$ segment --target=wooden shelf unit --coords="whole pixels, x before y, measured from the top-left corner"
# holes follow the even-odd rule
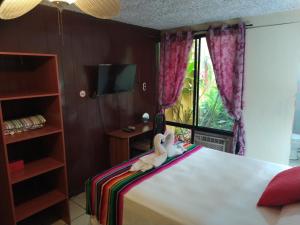
[[[38,214],[43,213],[43,218],[47,216],[64,220],[65,224],[70,224],[70,219],[68,201],[68,193],[66,164],[62,115],[58,76],[57,56],[49,54],[15,53],[8,53],[0,52],[0,125],[1,129],[0,138],[0,184],[1,190],[0,213],[0,224],[11,225],[31,223],[31,220]],[[12,135],[4,135],[3,130],[3,121],[40,114],[46,118],[46,125],[42,128]],[[9,168],[9,163],[18,160],[24,160],[25,165],[23,170],[12,172]]]

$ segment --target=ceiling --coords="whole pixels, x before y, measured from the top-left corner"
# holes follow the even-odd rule
[[[275,12],[286,11],[296,9],[300,9],[300,0],[121,0],[121,15],[113,19],[114,20],[122,22],[160,30],[205,23],[210,22],[237,18],[242,17],[255,16],[267,14]]]

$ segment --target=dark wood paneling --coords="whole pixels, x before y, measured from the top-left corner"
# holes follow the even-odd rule
[[[155,97],[156,83],[156,51],[155,47],[160,35],[159,31],[134,26],[106,20],[100,20],[81,14],[65,11],[63,15],[63,42],[58,32],[57,13],[56,9],[44,6],[40,6],[23,17],[9,21],[0,21],[0,51],[19,52],[51,53],[58,54],[60,75],[60,83],[62,91],[62,98],[69,177],[70,194],[74,195],[83,190],[85,179],[109,167],[108,139],[104,133],[139,121],[143,112],[148,112],[154,116],[156,103]],[[136,63],[138,72],[137,83],[134,93],[126,93],[103,96],[97,99],[79,97],[79,90],[86,90],[89,96],[92,92],[97,72],[97,65],[101,63]],[[147,82],[147,92],[142,92],[142,82]]]

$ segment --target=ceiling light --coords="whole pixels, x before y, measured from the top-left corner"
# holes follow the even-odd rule
[[[97,18],[105,19],[109,19],[118,15],[120,11],[120,0],[47,0],[56,5],[58,9],[63,10],[65,6],[73,4],[79,8],[83,12]],[[2,0],[2,3],[0,3],[0,19],[13,19],[21,16],[25,14],[34,8],[43,1],[41,0]]]
[[[77,1],[75,0],[48,0],[51,2],[57,4],[69,4],[67,5],[75,3]]]
[[[117,16],[120,12],[120,1],[118,0],[78,0],[74,3],[79,9],[85,13],[97,18],[104,19],[108,19]]]
[[[10,19],[14,19],[23,15],[30,11],[38,5],[43,0],[28,0],[24,1],[16,0],[3,0],[0,7],[0,18],[3,19],[7,20]]]
[[[61,12],[63,11],[65,7],[76,2],[76,0],[48,0],[55,5],[59,10]]]

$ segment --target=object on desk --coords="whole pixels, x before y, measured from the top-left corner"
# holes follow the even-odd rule
[[[128,126],[128,130],[129,129],[133,131],[136,130],[136,127],[134,126]]]
[[[24,162],[23,160],[20,160],[16,161],[9,163],[10,172],[16,172],[24,169]]]
[[[136,130],[135,126],[129,126],[127,127],[122,129],[123,131],[128,132],[132,132]]]
[[[127,126],[127,128],[122,128],[122,131],[127,132],[129,133],[135,131],[131,129],[130,130]]]
[[[12,135],[16,133],[20,133],[25,131],[32,130],[36,129],[41,128],[45,125],[46,121],[46,119],[41,115],[34,115],[36,116],[27,117],[13,120],[5,121],[4,120],[3,129],[4,135]]]
[[[150,117],[148,113],[144,113],[142,116],[142,120],[144,123],[148,123],[150,118]]]

